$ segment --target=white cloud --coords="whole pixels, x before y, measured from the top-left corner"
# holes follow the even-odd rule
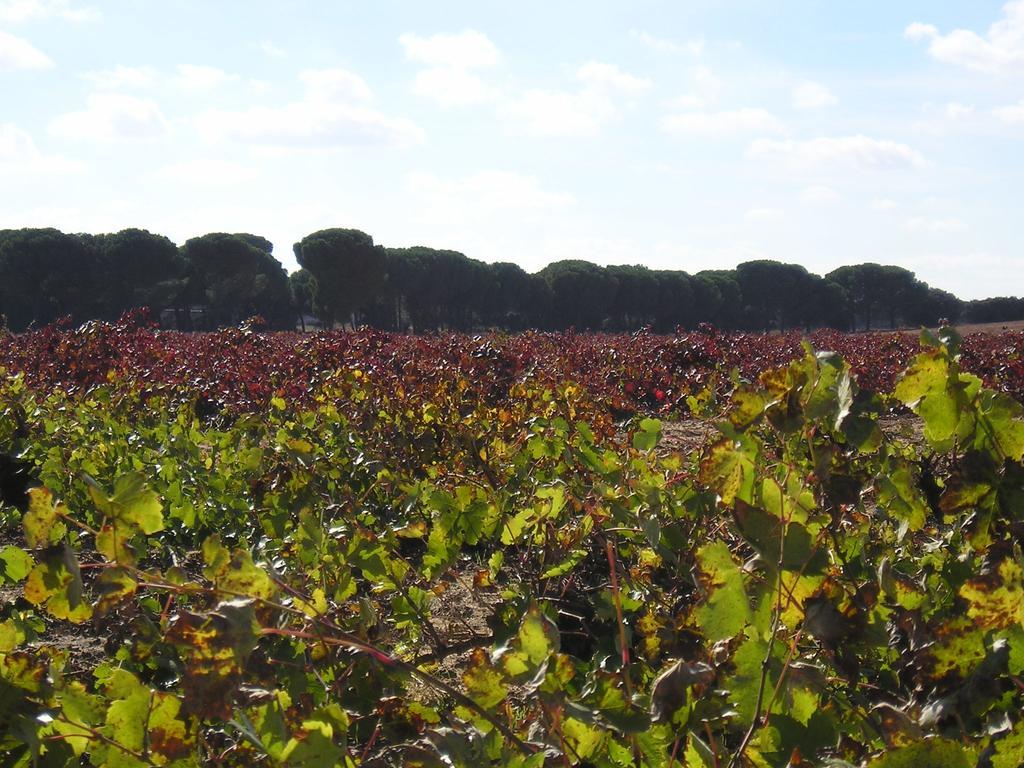
[[[225,71],[217,67],[206,65],[181,64],[177,65],[177,75],[174,80],[177,86],[186,90],[195,91],[211,91],[239,81],[239,76]]]
[[[168,83],[184,90],[197,92],[210,91],[242,81],[240,76],[210,65],[178,64],[174,76],[166,75],[149,66],[131,66],[119,65],[109,69],[83,72],[80,77],[92,85],[96,90],[109,92],[127,89],[144,89],[164,83]]]
[[[18,172],[29,173],[71,173],[83,170],[82,164],[59,156],[44,155],[38,148],[30,134],[11,123],[2,123],[0,127],[0,169],[7,175],[13,175]]]
[[[665,116],[659,123],[661,130],[666,133],[679,135],[726,136],[755,133],[785,133],[785,127],[776,117],[766,110],[755,108],[738,109],[711,113],[705,112],[689,112]]]
[[[32,70],[47,69],[54,66],[52,61],[49,57],[26,40],[9,33],[0,30],[0,71],[7,70]]]
[[[427,66],[416,74],[413,83],[413,91],[420,97],[446,107],[467,105],[490,101],[498,96],[497,90],[487,85],[475,70],[492,68],[500,62],[500,52],[484,33],[473,30],[467,30],[460,33],[447,35],[441,34],[426,38],[404,33],[399,39],[405,51],[407,58]]]
[[[241,183],[254,181],[259,175],[251,165],[245,165],[217,159],[205,159],[179,162],[162,166],[154,172],[153,177],[158,180],[182,184],[188,186],[217,187],[221,186],[228,187]]]
[[[287,51],[279,46],[270,41],[263,41],[259,46],[260,50],[266,55],[271,58],[278,59],[282,59],[287,58]]]
[[[748,149],[747,155],[754,158],[778,159],[799,166],[813,168],[837,164],[867,169],[904,169],[922,165],[924,160],[920,153],[907,145],[893,141],[875,139],[862,135],[840,137],[821,137],[803,141],[791,140],[756,139]]]
[[[904,32],[904,36],[908,39],[916,42],[935,37],[938,33],[938,29],[932,25],[919,22],[914,22],[907,26]]]
[[[7,23],[12,23],[53,18],[74,22],[92,21],[100,17],[99,9],[89,6],[78,6],[67,0],[0,0],[0,22]]]
[[[137,67],[119,65],[111,69],[82,72],[80,77],[92,85],[95,89],[103,91],[114,91],[126,88],[144,88],[152,86],[157,80],[158,74],[155,69],[147,66]]]
[[[587,87],[636,94],[644,91],[650,88],[652,84],[649,80],[631,75],[622,71],[614,65],[596,61],[590,61],[581,66],[577,72],[577,79],[584,83]]]
[[[664,105],[669,109],[688,110],[698,110],[704,108],[706,102],[698,96],[692,94],[688,94],[667,100]]]
[[[602,124],[614,116],[614,108],[604,99],[594,99],[585,94],[556,90],[532,89],[504,102],[499,108],[499,114],[521,131],[536,136],[585,136],[597,134]]]
[[[919,22],[912,23],[905,29],[905,37],[916,42],[928,41],[928,52],[936,60],[965,67],[972,70],[990,73],[1004,72],[1024,67],[1024,0],[1014,0],[1003,5],[1003,17],[991,25],[986,35],[982,36],[972,30],[956,29],[944,35],[933,25]]]
[[[108,141],[124,139],[151,139],[167,133],[168,125],[156,101],[122,94],[99,93],[88,96],[86,109],[63,114],[51,121],[49,128],[51,133],[69,138]]]
[[[428,37],[423,37],[410,33],[400,35],[399,40],[409,60],[432,67],[452,67],[460,69],[477,69],[493,67],[500,61],[500,51],[484,33],[474,30],[465,30],[454,34],[438,34]]]
[[[757,223],[772,222],[780,220],[786,215],[781,209],[775,208],[755,208],[747,211],[744,216],[745,223]]]
[[[454,210],[467,209],[493,209],[497,212],[507,209],[536,209],[545,210],[552,207],[571,205],[575,199],[567,193],[549,191],[534,177],[511,171],[488,170],[455,180],[446,180],[431,174],[419,173],[409,174],[406,179],[406,187],[416,195],[443,205],[451,205]]]
[[[836,201],[840,198],[839,193],[831,187],[820,185],[812,185],[801,191],[800,198],[803,202],[812,203],[820,203]]]
[[[959,119],[967,117],[973,114],[975,108],[971,105],[966,105],[955,102],[951,102],[946,105],[945,110],[946,117],[953,119]]]
[[[817,109],[837,104],[838,100],[827,87],[819,83],[811,81],[803,81],[794,88],[792,94],[792,102],[794,107],[802,110]]]
[[[992,113],[1003,123],[1014,125],[1024,124],[1024,100],[1016,104],[995,108]]]
[[[955,218],[949,218],[939,219],[924,217],[914,217],[906,221],[906,228],[912,231],[935,233],[947,233],[963,231],[967,228],[966,223],[959,219]]]
[[[489,87],[477,73],[454,67],[434,67],[421,70],[416,75],[413,82],[413,91],[419,96],[442,106],[460,106],[480,103],[492,100],[498,95],[497,89]]]
[[[505,101],[499,107],[499,114],[520,130],[533,135],[558,136],[580,136],[596,134],[605,123],[616,118],[620,113],[619,102],[622,96],[635,96],[651,87],[650,81],[624,73],[613,65],[593,61],[581,66],[576,74],[583,87],[576,91],[532,89]]]
[[[691,73],[691,79],[694,89],[689,93],[670,100],[665,105],[671,109],[682,109],[687,110],[702,109],[718,101],[723,85],[721,80],[707,66],[701,66],[693,69]]]
[[[659,52],[676,53],[686,52],[694,56],[700,56],[703,52],[705,44],[703,39],[694,39],[679,43],[666,39],[660,38],[642,30],[632,29],[628,32],[630,38],[639,42],[651,49]]]
[[[322,101],[347,101],[368,102],[373,100],[373,92],[367,82],[360,76],[347,70],[336,68],[317,70],[305,70],[299,74],[299,80],[305,85],[307,98]]]
[[[391,117],[365,104],[372,96],[369,86],[359,76],[344,70],[308,70],[299,76],[307,88],[302,98],[279,106],[256,106],[241,110],[214,109],[205,111],[196,118],[196,125],[201,135],[209,141],[238,140],[259,146],[292,149],[326,149],[350,146],[407,146],[423,141],[423,131],[410,120]]]
[[[899,205],[896,201],[888,198],[876,198],[871,203],[871,209],[876,210],[883,211],[896,209]]]

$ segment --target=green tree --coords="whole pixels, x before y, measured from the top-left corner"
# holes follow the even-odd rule
[[[803,266],[768,260],[758,260],[739,264],[734,271],[743,297],[745,325],[750,328],[763,330],[780,329],[803,324],[803,311],[800,306],[806,299],[811,277]]]
[[[334,228],[317,231],[307,236],[293,246],[298,264],[309,271],[315,279],[314,302],[315,312],[331,326],[336,321],[357,321],[356,314],[380,293],[386,281],[386,255],[383,247],[375,245],[371,236],[359,230]]]
[[[704,322],[708,322],[725,329],[734,329],[740,326],[743,315],[743,298],[742,291],[734,270],[704,270],[695,276],[701,281],[696,291],[699,304],[699,315]]]
[[[250,234],[211,233],[187,241],[182,248],[182,255],[187,261],[189,282],[184,295],[189,301],[206,303],[210,323],[215,326],[236,325],[248,317],[260,315],[274,328],[294,328],[294,321],[287,274],[282,266],[272,255],[269,241]]]
[[[99,315],[98,286],[100,275],[97,250],[86,236],[69,235],[51,228],[10,230],[0,233],[0,304],[12,330],[21,330],[33,324],[42,325],[64,316],[71,316],[77,323]]]
[[[305,316],[313,314],[315,287],[315,279],[309,271],[303,268],[290,274],[288,278],[288,285],[293,307],[298,314],[302,329],[306,331]]]
[[[547,282],[552,292],[553,303],[550,310],[550,318],[555,328],[599,329],[610,314],[618,287],[618,280],[603,267],[581,260],[565,260],[550,264],[539,273]]]
[[[609,327],[622,330],[629,330],[654,323],[657,319],[658,302],[660,282],[656,274],[645,266],[607,266],[606,271],[616,282],[616,291],[610,307]]]
[[[654,329],[660,332],[670,332],[679,327],[694,327],[705,318],[699,317],[694,279],[686,273],[681,271],[660,270],[653,273],[656,281],[656,292],[654,302]]]
[[[156,313],[175,304],[185,285],[186,263],[175,244],[166,237],[138,229],[126,229],[116,233],[98,235],[92,240],[98,251],[97,265],[99,280],[98,301],[100,316],[106,319],[116,319],[126,310],[138,307],[147,307]]]

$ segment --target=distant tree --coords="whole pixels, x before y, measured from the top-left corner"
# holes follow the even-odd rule
[[[383,247],[375,245],[370,235],[355,229],[326,229],[309,234],[293,247],[298,264],[307,270],[315,277],[314,304],[315,310],[330,326],[336,321],[351,320],[355,325],[356,313],[380,293],[386,282],[386,255]]]
[[[481,304],[481,319],[486,326],[513,330],[520,330],[530,325],[530,318],[535,309],[536,299],[536,280],[519,266],[513,263],[500,262],[484,266],[487,273],[484,293]]]
[[[785,264],[769,259],[740,263],[735,270],[735,277],[743,298],[745,323],[748,327],[765,330],[772,328],[784,329],[801,323],[801,311],[798,305],[805,300],[809,274],[804,267],[794,264]]]
[[[825,327],[840,330],[848,330],[851,320],[848,292],[842,285],[813,274],[809,274],[806,281],[806,286],[803,297],[795,305],[796,314],[790,316],[796,318],[795,324],[808,329]]]
[[[1008,322],[1019,320],[1024,320],[1024,298],[1012,297],[994,297],[986,299],[965,302],[963,306],[962,321],[976,323]]]
[[[272,255],[269,242],[257,236],[246,234],[211,233],[187,241],[180,250],[187,263],[189,281],[184,295],[192,301],[206,303],[211,323],[215,326],[234,325],[251,316],[260,315],[274,328],[295,328],[287,274],[283,267]]]
[[[487,305],[495,290],[495,276],[483,262],[470,259],[460,252],[416,246],[416,247],[388,249],[388,272],[393,294],[401,305],[404,315],[415,330],[420,331],[442,329],[466,330],[479,325],[487,315],[496,309]]]
[[[699,315],[706,321],[724,329],[735,329],[741,327],[744,307],[742,290],[736,276],[735,270],[706,270],[695,275],[701,282],[696,291],[700,305]]]
[[[313,299],[315,291],[315,279],[309,271],[303,268],[290,274],[288,278],[288,285],[293,307],[298,314],[302,329],[306,331],[305,316],[313,314]]]
[[[827,279],[840,285],[846,290],[852,315],[851,328],[856,331],[857,320],[863,323],[864,330],[870,330],[879,313],[885,310],[882,297],[883,287],[885,283],[885,270],[882,265],[875,263],[866,263],[857,265],[841,267],[825,275]]]
[[[77,322],[99,317],[98,284],[99,275],[97,251],[87,237],[65,234],[55,229],[22,229],[0,232],[0,305],[12,330],[21,330],[32,324],[42,325],[69,314]]]
[[[908,323],[924,326],[937,326],[940,320],[946,320],[952,323],[958,322],[963,312],[964,303],[951,293],[920,283],[919,295],[907,318]]]
[[[623,266],[607,266],[606,273],[616,281],[616,291],[609,310],[609,327],[613,329],[626,330],[654,324],[657,319],[660,280],[655,273],[643,266]]]
[[[555,328],[599,329],[610,313],[618,288],[618,280],[605,269],[589,262],[578,260],[565,260],[549,264],[539,273],[547,282],[552,292],[553,304],[550,311],[550,318]]]
[[[126,229],[117,233],[98,235],[91,239],[97,251],[98,289],[98,304],[101,317],[114,320],[127,310],[138,307],[149,307],[155,314],[175,304],[186,284],[186,263],[175,244],[166,237],[138,229]]]
[[[705,319],[699,315],[698,300],[696,296],[699,288],[695,286],[695,280],[683,271],[660,270],[653,273],[656,284],[656,293],[653,301],[654,319],[654,330],[661,332],[670,332],[679,326],[694,327]],[[718,297],[717,289],[709,285],[708,289]]]

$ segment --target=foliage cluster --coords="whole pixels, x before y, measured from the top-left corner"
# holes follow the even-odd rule
[[[383,369],[349,367],[317,381],[301,404],[278,397],[233,419],[197,417],[193,404],[112,380],[77,393],[33,388],[20,373],[0,384],[0,449],[31,483],[2,485],[10,542],[0,549],[0,584],[19,597],[0,608],[0,747],[9,765],[530,766],[668,767],[821,766],[1008,768],[1024,761],[1024,555],[1024,406],[964,370],[961,338],[929,335],[888,396],[865,391],[843,358],[807,347],[793,362],[735,382],[723,401],[693,401],[714,420],[717,437],[690,456],[658,452],[662,423],[639,416],[618,429],[582,385],[515,379],[500,398],[473,395],[477,383],[458,368],[396,384]],[[926,445],[908,445],[880,431],[877,418],[896,404],[914,411]],[[68,626],[105,638],[108,658],[83,660],[54,640]],[[475,605],[485,620],[456,629],[440,620],[440,607],[455,592],[463,616]]]
[[[396,391],[434,385],[441,380],[464,379],[472,384],[464,397],[497,406],[507,404],[511,385],[519,382],[552,389],[564,381],[578,382],[592,400],[617,418],[639,413],[681,414],[692,410],[691,397],[720,395],[734,386],[727,373],[735,368],[747,380],[804,355],[799,333],[775,334],[724,333],[705,326],[696,331],[664,335],[642,332],[633,334],[545,333],[410,336],[365,329],[357,332],[261,333],[245,327],[198,335],[153,330],[135,313],[114,324],[90,323],[76,329],[60,323],[31,333],[0,336],[0,365],[23,374],[33,389],[59,388],[78,394],[109,381],[116,386],[193,402],[200,413],[263,411],[275,395],[295,404],[308,404],[319,382],[336,369],[355,368],[371,373],[379,386]],[[841,353],[865,389],[889,390],[917,349],[915,337],[904,333],[845,334],[819,330],[808,337],[814,347]],[[968,335],[961,348],[962,366],[992,387],[1024,400],[1024,332]]]
[[[165,237],[134,229],[103,235],[66,234],[53,229],[0,230],[0,309],[14,330],[41,326],[67,314],[79,323],[91,319],[113,320],[124,311],[144,306],[166,314],[168,324],[181,330],[210,329],[237,324],[245,318],[260,314],[273,328],[292,329],[314,314],[330,327],[339,322],[398,331],[505,329],[632,331],[647,325],[660,332],[707,323],[735,331],[826,327],[847,330],[938,324],[939,318],[983,322],[1024,318],[1024,303],[1013,296],[968,303],[924,283],[904,268],[869,263],[843,267],[821,277],[798,265],[765,260],[746,262],[730,270],[707,270],[696,274],[626,265],[604,267],[582,260],[558,261],[531,275],[513,263],[485,263],[456,252],[425,247],[383,248],[358,229],[329,229],[311,233],[293,247],[300,270],[289,276],[272,254],[272,244],[258,235],[213,233],[190,239],[180,249]]]

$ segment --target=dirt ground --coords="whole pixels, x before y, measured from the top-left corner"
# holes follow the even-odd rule
[[[955,328],[963,335],[975,333],[986,333],[996,335],[1003,332],[1012,331],[1024,331],[1024,320],[1017,321],[977,324],[957,324]]]
[[[680,453],[687,455],[694,451],[700,451],[706,443],[717,438],[719,434],[711,422],[695,420],[683,420],[672,422],[662,422],[662,440],[658,448],[662,454]],[[883,432],[891,438],[899,438],[919,448],[925,447],[921,420],[913,414],[904,414],[882,417],[879,421],[879,425]]]

